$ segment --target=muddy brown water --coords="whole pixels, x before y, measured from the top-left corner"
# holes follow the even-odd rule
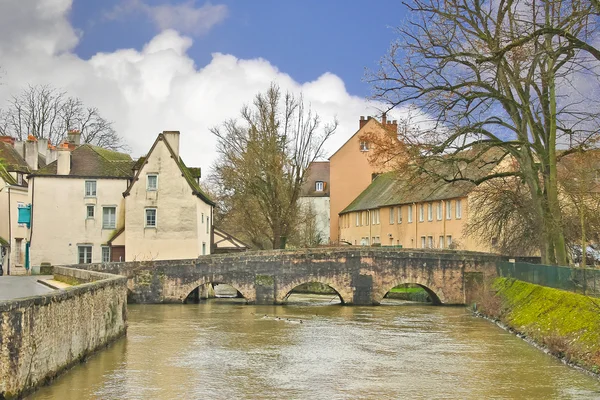
[[[565,365],[485,320],[474,317],[462,307],[439,307],[393,301],[379,307],[346,307],[335,304],[336,299],[327,296],[293,295],[287,306],[256,306],[242,304],[243,299],[217,299],[198,304],[174,305],[130,305],[128,335],[62,375],[51,384],[35,392],[29,399],[313,399],[600,399],[600,381]]]

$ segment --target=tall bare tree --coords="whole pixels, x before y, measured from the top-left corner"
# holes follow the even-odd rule
[[[48,139],[50,143],[56,145],[64,140],[69,130],[80,130],[82,143],[88,143],[115,150],[122,150],[126,148],[122,138],[116,132],[112,123],[101,116],[97,108],[85,106],[81,99],[70,96],[65,92],[47,85],[27,86],[18,96],[13,96],[4,110],[0,110],[0,134],[12,136],[20,140],[26,140],[29,134],[39,138]]]
[[[320,117],[302,100],[289,93],[282,94],[278,85],[272,84],[268,91],[256,95],[252,106],[244,106],[241,111],[241,121],[230,120],[211,130],[218,140],[217,149],[220,156],[214,168],[216,180],[221,188],[222,198],[229,202],[228,210],[236,215],[243,215],[237,222],[237,229],[245,232],[247,237],[257,245],[266,236],[272,248],[285,248],[287,239],[296,227],[298,212],[298,200],[309,164],[322,155],[324,143],[328,140],[337,128],[337,120],[322,125]]]
[[[413,0],[406,4],[413,18],[398,29],[400,38],[381,61],[380,68],[369,76],[377,99],[387,102],[388,110],[401,105],[414,105],[431,118],[430,124],[398,134],[413,156],[412,163],[424,172],[435,176],[440,162],[452,164],[454,173],[438,177],[447,181],[471,180],[461,175],[461,165],[485,159],[491,149],[500,150],[503,155],[497,162],[507,159],[515,160],[514,170],[500,169],[472,181],[477,184],[496,178],[516,177],[526,184],[534,206],[536,223],[542,230],[540,249],[544,263],[567,263],[567,253],[558,197],[557,160],[571,152],[587,149],[597,138],[599,117],[597,101],[599,51],[590,44],[596,35],[596,8],[592,2],[575,0]],[[464,153],[478,143],[477,151]],[[565,152],[556,152],[562,146]]]

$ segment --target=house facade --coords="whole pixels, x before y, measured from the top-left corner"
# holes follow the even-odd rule
[[[388,121],[384,115],[381,122],[371,117],[360,117],[359,128],[357,132],[329,158],[330,162],[330,180],[331,184],[330,195],[330,216],[337,216],[372,183],[374,176],[384,171],[370,164],[368,157],[371,145],[360,138],[364,134],[384,134],[390,131],[397,131],[397,121]],[[330,223],[330,240],[336,244],[342,239],[341,230],[337,217],[333,217]]]
[[[59,147],[56,160],[30,175],[29,201],[32,205],[30,240],[31,265],[47,263],[53,265],[97,262],[195,258],[203,254],[210,254],[212,233],[212,202],[199,187],[200,168],[187,168],[179,156],[179,131],[166,131],[158,135],[147,156],[134,161],[126,154],[76,142]]]
[[[303,215],[307,216],[307,220],[303,222],[300,228],[302,236],[310,236],[307,241],[313,245],[330,243],[330,192],[331,188],[330,181],[330,163],[327,161],[317,161],[310,164],[306,173],[306,179],[301,190],[301,194],[298,201]]]

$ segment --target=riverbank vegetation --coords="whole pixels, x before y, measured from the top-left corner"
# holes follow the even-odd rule
[[[506,278],[497,278],[492,285],[492,293],[484,298],[477,306],[481,313],[506,325],[519,334],[546,348],[554,355],[576,365],[596,373],[600,373],[600,300],[586,296]]]

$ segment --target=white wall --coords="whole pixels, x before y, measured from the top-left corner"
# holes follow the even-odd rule
[[[300,197],[298,201],[302,210],[309,206],[311,207],[316,216],[316,223],[317,229],[321,236],[322,240],[322,244],[328,244],[330,240],[330,197]]]
[[[24,267],[25,253],[25,244],[28,237],[27,228],[24,224],[18,225],[18,208],[20,204],[25,205],[29,203],[27,188],[5,185],[4,181],[0,179],[0,236],[10,242],[10,249],[4,258],[2,267],[5,275],[8,273],[8,264],[10,259],[10,271],[11,275],[17,275],[27,273]],[[10,198],[10,219],[9,216],[9,196]]]

